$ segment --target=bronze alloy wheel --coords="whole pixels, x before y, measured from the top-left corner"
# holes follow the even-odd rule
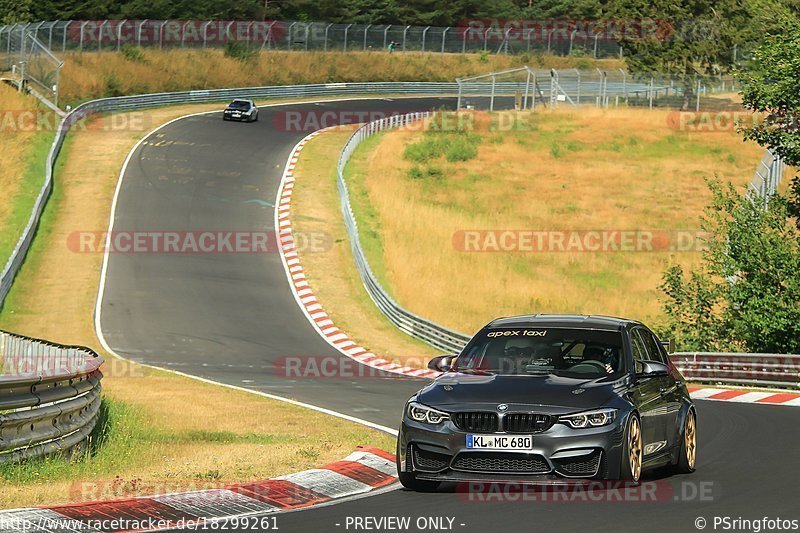
[[[689,467],[693,469],[695,467],[696,453],[696,430],[694,413],[690,411],[687,417],[685,431],[685,441],[686,459]]]
[[[631,477],[633,481],[638,481],[641,473],[642,461],[642,442],[639,422],[637,418],[633,417],[630,424],[628,439],[629,464]]]

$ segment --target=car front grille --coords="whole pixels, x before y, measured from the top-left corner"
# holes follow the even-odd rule
[[[496,413],[484,412],[461,412],[459,413],[454,413],[451,417],[454,423],[460,430],[478,432],[496,432],[498,429],[498,418]]]
[[[503,428],[505,432],[512,433],[533,433],[545,431],[551,427],[553,423],[552,417],[543,414],[523,413],[513,413],[505,415],[503,422]]]
[[[452,464],[451,469],[472,472],[480,472],[526,474],[544,474],[549,472],[550,468],[545,459],[540,455],[533,454],[501,453],[470,452],[458,454]]]
[[[437,472],[445,469],[448,465],[450,460],[450,456],[443,454],[420,449],[418,446],[412,444],[411,448],[413,455],[413,464],[415,469],[418,470],[430,472]]]
[[[556,464],[558,472],[568,476],[586,476],[590,477],[596,475],[599,469],[602,452],[598,450],[589,455],[585,455],[571,458],[553,459]]]

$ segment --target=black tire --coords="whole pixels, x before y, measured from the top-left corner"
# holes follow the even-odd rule
[[[258,113],[256,113],[254,117],[254,122],[258,122],[259,116],[258,118]]]
[[[402,471],[399,459],[399,442],[396,457],[396,464],[399,481],[404,488],[418,492],[435,492],[439,487],[441,483],[427,480],[419,480],[413,473]]]
[[[681,434],[681,443],[678,455],[677,463],[672,466],[672,472],[680,474],[688,474],[694,472],[696,468],[696,453],[697,449],[696,438],[696,416],[694,410],[690,409],[687,414]]]
[[[620,479],[623,480],[638,483],[641,477],[643,453],[640,418],[633,412],[629,417],[626,427],[623,443],[623,451],[620,468]]]

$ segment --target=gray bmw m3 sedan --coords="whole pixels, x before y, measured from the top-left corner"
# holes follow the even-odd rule
[[[457,356],[444,356],[433,359],[429,366],[443,374],[409,399],[405,407],[397,444],[397,466],[401,484],[413,490],[434,490],[442,481],[491,481],[548,480],[572,478],[618,479],[638,482],[643,470],[665,466],[682,473],[694,472],[696,457],[696,413],[684,379],[653,332],[638,321],[599,316],[554,315],[533,315],[496,319],[481,329]]]

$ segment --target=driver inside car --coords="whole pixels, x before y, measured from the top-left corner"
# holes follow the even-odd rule
[[[611,374],[615,372],[617,364],[617,360],[613,349],[594,345],[596,346],[587,346],[584,350],[583,354],[584,356],[584,360],[590,360],[597,361],[603,364],[605,369],[608,374]]]

